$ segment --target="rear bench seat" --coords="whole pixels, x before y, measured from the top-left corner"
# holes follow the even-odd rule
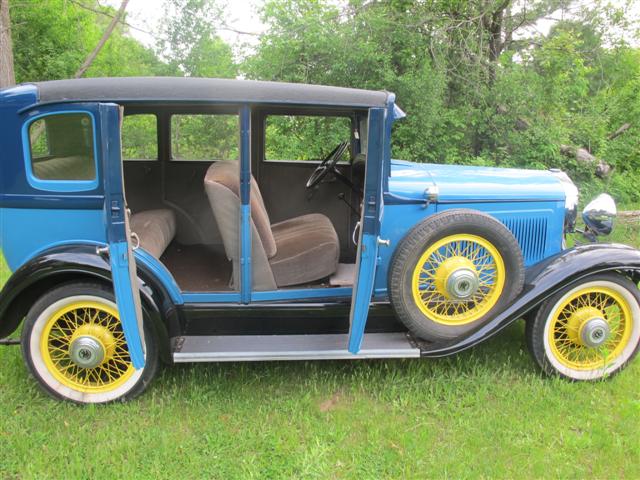
[[[169,209],[158,209],[139,212],[132,215],[130,219],[130,227],[131,231],[137,234],[140,240],[140,247],[159,259],[173,239],[176,232],[176,220],[175,213]]]

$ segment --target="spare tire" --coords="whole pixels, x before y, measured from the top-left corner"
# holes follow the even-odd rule
[[[521,292],[524,281],[524,266],[521,250],[515,237],[501,222],[486,214],[474,210],[454,209],[431,216],[414,227],[404,238],[394,253],[389,270],[389,293],[391,303],[398,317],[414,335],[429,341],[445,341],[460,337],[484,324],[513,300]]]

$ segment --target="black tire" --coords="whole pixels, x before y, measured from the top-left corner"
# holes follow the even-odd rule
[[[112,308],[115,304],[115,298],[112,290],[104,285],[92,282],[76,282],[64,284],[51,290],[38,299],[28,312],[25,321],[21,339],[23,357],[27,368],[45,392],[55,398],[80,404],[97,403],[105,403],[129,400],[141,394],[151,382],[157,373],[159,364],[158,341],[152,328],[145,324],[144,330],[146,353],[146,361],[143,369],[134,371],[124,382],[108,392],[81,391],[63,383],[55,377],[61,373],[54,374],[44,358],[42,351],[38,346],[48,318],[53,318],[54,309],[62,308],[79,299],[97,302]]]
[[[557,376],[570,381],[595,381],[611,377],[623,370],[638,353],[640,346],[640,292],[635,284],[621,274],[613,273],[602,273],[585,278],[562,289],[540,305],[534,317],[527,321],[525,332],[528,350],[535,361],[544,373],[550,376]],[[569,295],[581,288],[590,288],[590,286],[604,286],[620,293],[628,303],[632,313],[631,335],[628,345],[619,357],[610,362],[604,361],[604,366],[587,370],[577,370],[563,364],[550,346],[547,327],[548,323],[552,321],[554,313]]]
[[[460,337],[486,323],[493,315],[507,306],[521,292],[524,281],[524,269],[522,253],[515,237],[501,222],[486,214],[477,211],[462,209],[455,209],[433,215],[414,227],[404,238],[394,253],[389,272],[389,293],[391,303],[398,317],[414,335],[429,341],[446,341]],[[412,276],[419,260],[424,252],[435,243],[447,237],[461,234],[474,235],[487,241],[497,249],[504,262],[506,279],[503,290],[492,308],[483,315],[469,323],[458,325],[445,324],[429,318],[418,306],[412,295]]]

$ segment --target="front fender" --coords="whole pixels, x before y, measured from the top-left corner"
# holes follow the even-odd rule
[[[513,303],[487,323],[464,337],[447,344],[420,344],[423,357],[442,357],[463,351],[491,337],[535,308],[559,290],[588,276],[605,271],[617,271],[633,276],[640,275],[640,251],[629,246],[617,244],[589,244],[567,250],[549,258],[527,269],[523,290]]]
[[[0,292],[0,338],[6,338],[15,331],[33,303],[47,290],[68,281],[93,279],[111,284],[111,271],[109,259],[97,254],[95,245],[83,244],[57,246],[47,250],[30,260],[14,272]],[[168,293],[152,273],[142,266],[137,265],[138,283],[145,315],[152,320],[152,326],[159,339],[161,352],[164,345],[168,345],[168,337],[177,335],[179,331],[179,324],[175,307]]]

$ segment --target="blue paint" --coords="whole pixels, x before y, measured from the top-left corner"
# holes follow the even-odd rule
[[[235,292],[219,293],[191,292],[182,292],[182,298],[184,303],[240,303],[241,299],[240,293]]]
[[[99,184],[98,167],[98,153],[96,137],[97,128],[95,118],[92,112],[87,110],[72,110],[57,111],[44,113],[32,116],[22,127],[22,140],[23,156],[27,181],[34,189],[55,192],[81,192],[95,190]],[[66,115],[67,114],[87,114],[91,119],[93,136],[94,168],[97,176],[92,180],[45,180],[37,178],[33,173],[29,132],[29,128],[33,122],[45,117],[52,116]]]
[[[424,201],[426,188],[432,184],[438,187],[438,203],[444,203],[522,201],[564,201],[565,197],[564,189],[558,179],[549,172],[542,170],[530,170],[467,166],[428,164],[422,164],[397,160],[391,160],[391,177],[389,181],[389,193],[402,197]]]
[[[386,109],[369,109],[368,130],[367,163],[365,173],[365,179],[359,248],[356,266],[355,289],[352,299],[350,315],[349,350],[353,355],[359,351],[363,338],[370,304],[373,292],[375,274],[378,262],[378,243],[383,211],[383,201],[382,194],[384,177],[383,173],[384,165],[389,162],[390,149],[389,142],[385,140],[386,132],[390,132],[390,122],[385,117]]]
[[[525,223],[540,219],[546,220],[546,233],[543,244],[543,257],[536,253],[536,243],[539,239],[532,236],[527,236],[527,230],[523,229],[512,231],[523,248],[525,266],[529,267],[543,259],[556,254],[562,250],[563,225],[564,221],[564,201],[543,201],[539,202],[490,202],[469,204],[467,203],[431,204],[425,208],[424,203],[408,205],[385,205],[385,215],[382,223],[380,236],[391,241],[391,248],[381,248],[378,253],[382,261],[376,272],[375,289],[376,298],[385,298],[387,293],[388,271],[392,256],[395,250],[411,228],[426,218],[436,213],[455,208],[469,208],[490,214],[507,225],[515,220]]]
[[[110,250],[112,276],[120,318],[133,365],[137,369],[143,368],[145,363],[142,339],[144,335],[142,313],[140,305],[140,294],[138,289],[134,257],[131,253],[130,238],[123,184],[120,135],[120,107],[114,104],[96,104],[99,114],[101,128],[100,145],[104,183],[105,200],[104,209],[106,232]]]
[[[363,234],[361,238],[359,268],[356,288],[352,302],[350,318],[351,323],[348,349],[352,354],[357,354],[361,346],[372,296],[378,249],[378,239],[377,235]]]
[[[241,131],[240,150],[240,197],[241,201],[240,212],[240,295],[242,304],[248,304],[251,300],[252,278],[251,251],[252,247],[251,230],[251,208],[250,204],[251,186],[250,141],[250,108],[246,105],[241,108],[240,115],[240,127]]]
[[[0,194],[0,208],[16,208],[39,209],[61,209],[76,210],[81,209],[98,210],[102,210],[104,201],[104,195],[72,195],[50,194],[31,195],[7,194],[9,195]]]
[[[252,301],[261,302],[281,301],[292,300],[301,300],[325,298],[329,299],[338,298],[347,298],[352,295],[353,291],[351,287],[342,287],[326,288],[310,288],[288,289],[283,289],[272,291],[254,291],[252,294]]]
[[[241,204],[240,211],[241,216],[240,221],[240,285],[240,295],[242,303],[247,304],[251,301],[252,277],[251,252],[252,245],[251,238],[251,216],[250,205]]]
[[[0,246],[11,270],[15,271],[22,265],[42,251],[56,244],[64,242],[71,243],[75,241],[82,243],[90,241],[105,243],[106,239],[104,223],[104,214],[102,210],[60,210],[17,208],[2,208],[0,212]]]
[[[130,247],[127,241],[122,242],[110,242],[109,247],[112,278],[117,306],[129,352],[134,368],[139,369],[143,368],[145,364],[144,351],[142,347],[142,340],[137,317],[138,316],[133,296],[133,291],[129,274],[129,265],[128,256]]]

